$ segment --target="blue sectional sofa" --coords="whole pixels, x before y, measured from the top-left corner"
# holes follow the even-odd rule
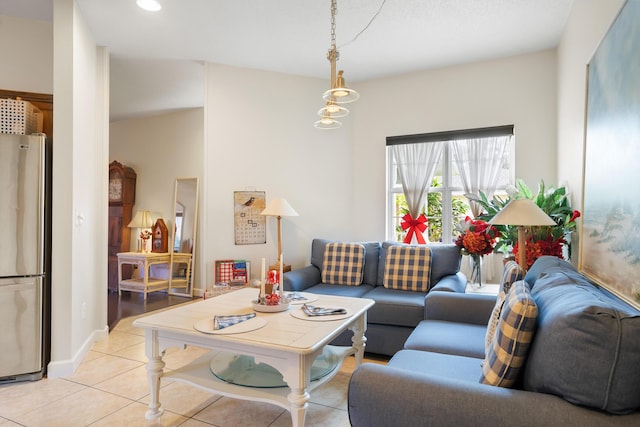
[[[352,426],[477,426],[498,425],[537,426],[640,426],[640,312],[604,289],[592,284],[569,263],[554,257],[542,257],[535,262],[523,281],[514,282],[500,311],[495,297],[475,294],[429,293],[426,299],[426,316],[407,341],[404,349],[396,353],[386,365],[365,363],[355,370],[350,380],[348,396],[348,410]],[[514,381],[509,387],[485,384],[494,365],[490,355],[498,355],[503,346],[519,353],[511,359],[516,369],[496,370],[499,376],[510,372]],[[518,300],[526,302],[533,323],[520,334],[510,335],[511,322],[507,320],[514,310],[511,304],[518,292],[522,293]],[[490,316],[498,310],[499,314],[496,334],[487,348],[485,339]],[[526,338],[507,340],[511,336]],[[523,315],[517,322],[525,323]]]
[[[364,254],[361,267],[361,282],[356,285],[348,285],[335,280],[331,283],[323,282],[323,275],[327,269],[327,245],[341,243],[323,239],[313,239],[310,266],[284,273],[284,290],[369,298],[375,301],[375,305],[367,313],[366,352],[391,356],[403,348],[404,343],[414,329],[425,317],[425,297],[434,291],[444,291],[448,293],[464,293],[467,278],[459,272],[461,257],[460,248],[452,244],[428,244],[429,252],[426,266],[428,273],[424,275],[426,290],[411,290],[395,289],[385,286],[385,266],[389,268],[389,252],[391,247],[402,247],[408,250],[419,250],[420,246],[413,246],[392,242],[363,242],[346,244],[361,246]],[[352,332],[347,331],[333,343],[340,345],[350,345]],[[402,288],[404,277],[397,277],[396,286]]]

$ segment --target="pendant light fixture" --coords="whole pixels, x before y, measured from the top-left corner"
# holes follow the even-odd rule
[[[331,0],[331,46],[327,54],[327,58],[330,63],[331,74],[330,77],[330,89],[323,94],[323,98],[326,102],[326,106],[319,110],[318,115],[322,117],[319,121],[315,122],[314,127],[321,129],[334,129],[341,126],[341,122],[334,119],[349,114],[349,110],[340,104],[353,102],[359,98],[359,94],[354,90],[346,87],[343,75],[343,69],[336,74],[336,62],[339,58],[339,52],[336,47],[335,18],[337,11],[337,0]]]

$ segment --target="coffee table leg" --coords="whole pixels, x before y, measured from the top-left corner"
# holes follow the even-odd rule
[[[287,397],[290,404],[290,410],[292,422],[292,427],[303,427],[305,422],[306,414],[308,403],[310,396],[306,389],[292,388],[290,393]]]
[[[364,334],[366,330],[366,312],[359,317],[349,329],[353,331],[352,346],[356,349],[355,358],[357,367],[362,363],[367,340]]]
[[[146,367],[150,389],[150,399],[149,408],[144,415],[147,420],[159,420],[164,411],[159,400],[160,382],[165,364],[162,360],[162,354],[159,350],[159,344],[156,331],[146,330],[145,335],[145,350],[148,360]]]

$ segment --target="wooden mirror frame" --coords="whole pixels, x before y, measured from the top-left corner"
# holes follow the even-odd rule
[[[195,260],[196,243],[198,212],[199,182],[197,177],[190,178],[177,178],[174,185],[173,216],[169,246],[171,257],[170,272],[171,282],[168,294],[193,297],[193,279]],[[179,211],[183,212],[179,221],[178,219]],[[190,242],[185,243],[185,236]],[[176,242],[177,235],[180,240]],[[185,251],[186,247],[190,250]]]

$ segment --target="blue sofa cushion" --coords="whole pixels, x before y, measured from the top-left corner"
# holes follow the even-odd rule
[[[378,265],[378,261],[380,254],[380,242],[358,242],[364,247],[365,253],[365,260],[362,283],[364,284],[377,285]],[[334,241],[323,239],[313,239],[312,243],[311,258],[311,264],[318,268],[321,272],[323,270],[323,266],[326,244]]]
[[[431,288],[444,277],[450,275],[454,275],[459,272],[461,260],[461,248],[454,244],[432,243],[425,245],[431,250],[431,259],[430,282],[429,287]],[[387,256],[388,248],[392,246],[410,246],[404,243],[387,241],[382,243],[380,249],[380,261],[378,266],[377,279],[376,285],[382,286],[384,282],[384,277],[385,261]]]
[[[511,387],[515,385],[526,360],[535,329],[538,312],[538,308],[530,293],[528,285],[525,281],[518,281],[513,284],[506,297],[500,316],[495,335],[484,360],[480,381],[485,384],[503,387]]]
[[[572,264],[560,258],[553,256],[543,256],[538,258],[527,272],[524,279],[529,285],[530,289],[533,289],[538,278],[554,273],[559,272],[566,274],[573,274],[577,277],[581,276]]]
[[[640,312],[609,293],[593,285],[584,277],[576,273],[574,268],[568,268],[564,271],[559,270],[539,277],[531,291],[540,309],[539,324],[526,367],[524,378],[524,389],[557,395],[575,404],[596,408],[614,414],[634,413],[640,406]],[[561,260],[555,264],[569,264]],[[566,357],[567,354],[581,357]]]
[[[322,271],[321,270],[322,283],[341,285],[356,286],[360,285],[363,279],[364,257],[365,251],[363,245],[355,243],[328,243],[325,248],[325,254]]]
[[[320,283],[305,289],[304,291],[319,294],[352,297],[364,297],[369,298],[369,296],[365,294],[374,289],[375,286],[363,284],[359,286],[336,286],[336,285]]]
[[[409,327],[413,328],[424,319],[424,302],[426,293],[392,289],[388,289],[383,287],[376,287],[365,295],[365,297],[374,300],[376,304],[367,312],[367,318],[369,323],[375,323]]]
[[[383,284],[385,288],[422,292],[427,292],[429,289],[429,276],[431,261],[430,251],[428,247],[410,246],[392,246],[388,250],[385,262],[385,272],[383,280]]]
[[[481,372],[481,365],[478,359],[456,355],[437,353],[415,350],[401,350],[394,355],[388,363],[388,366],[399,369],[415,372],[427,372],[432,375],[442,377],[467,381],[476,381]],[[410,393],[411,389],[406,391]],[[437,396],[430,396],[434,398]],[[400,421],[398,425],[402,424]]]
[[[419,324],[413,331],[404,344],[404,349],[409,349],[457,355],[476,358],[483,359],[485,355],[484,339],[486,327],[483,325],[459,322],[454,322],[442,320],[423,320]],[[472,378],[475,382],[478,377]],[[480,366],[480,360],[478,360],[478,366]]]

